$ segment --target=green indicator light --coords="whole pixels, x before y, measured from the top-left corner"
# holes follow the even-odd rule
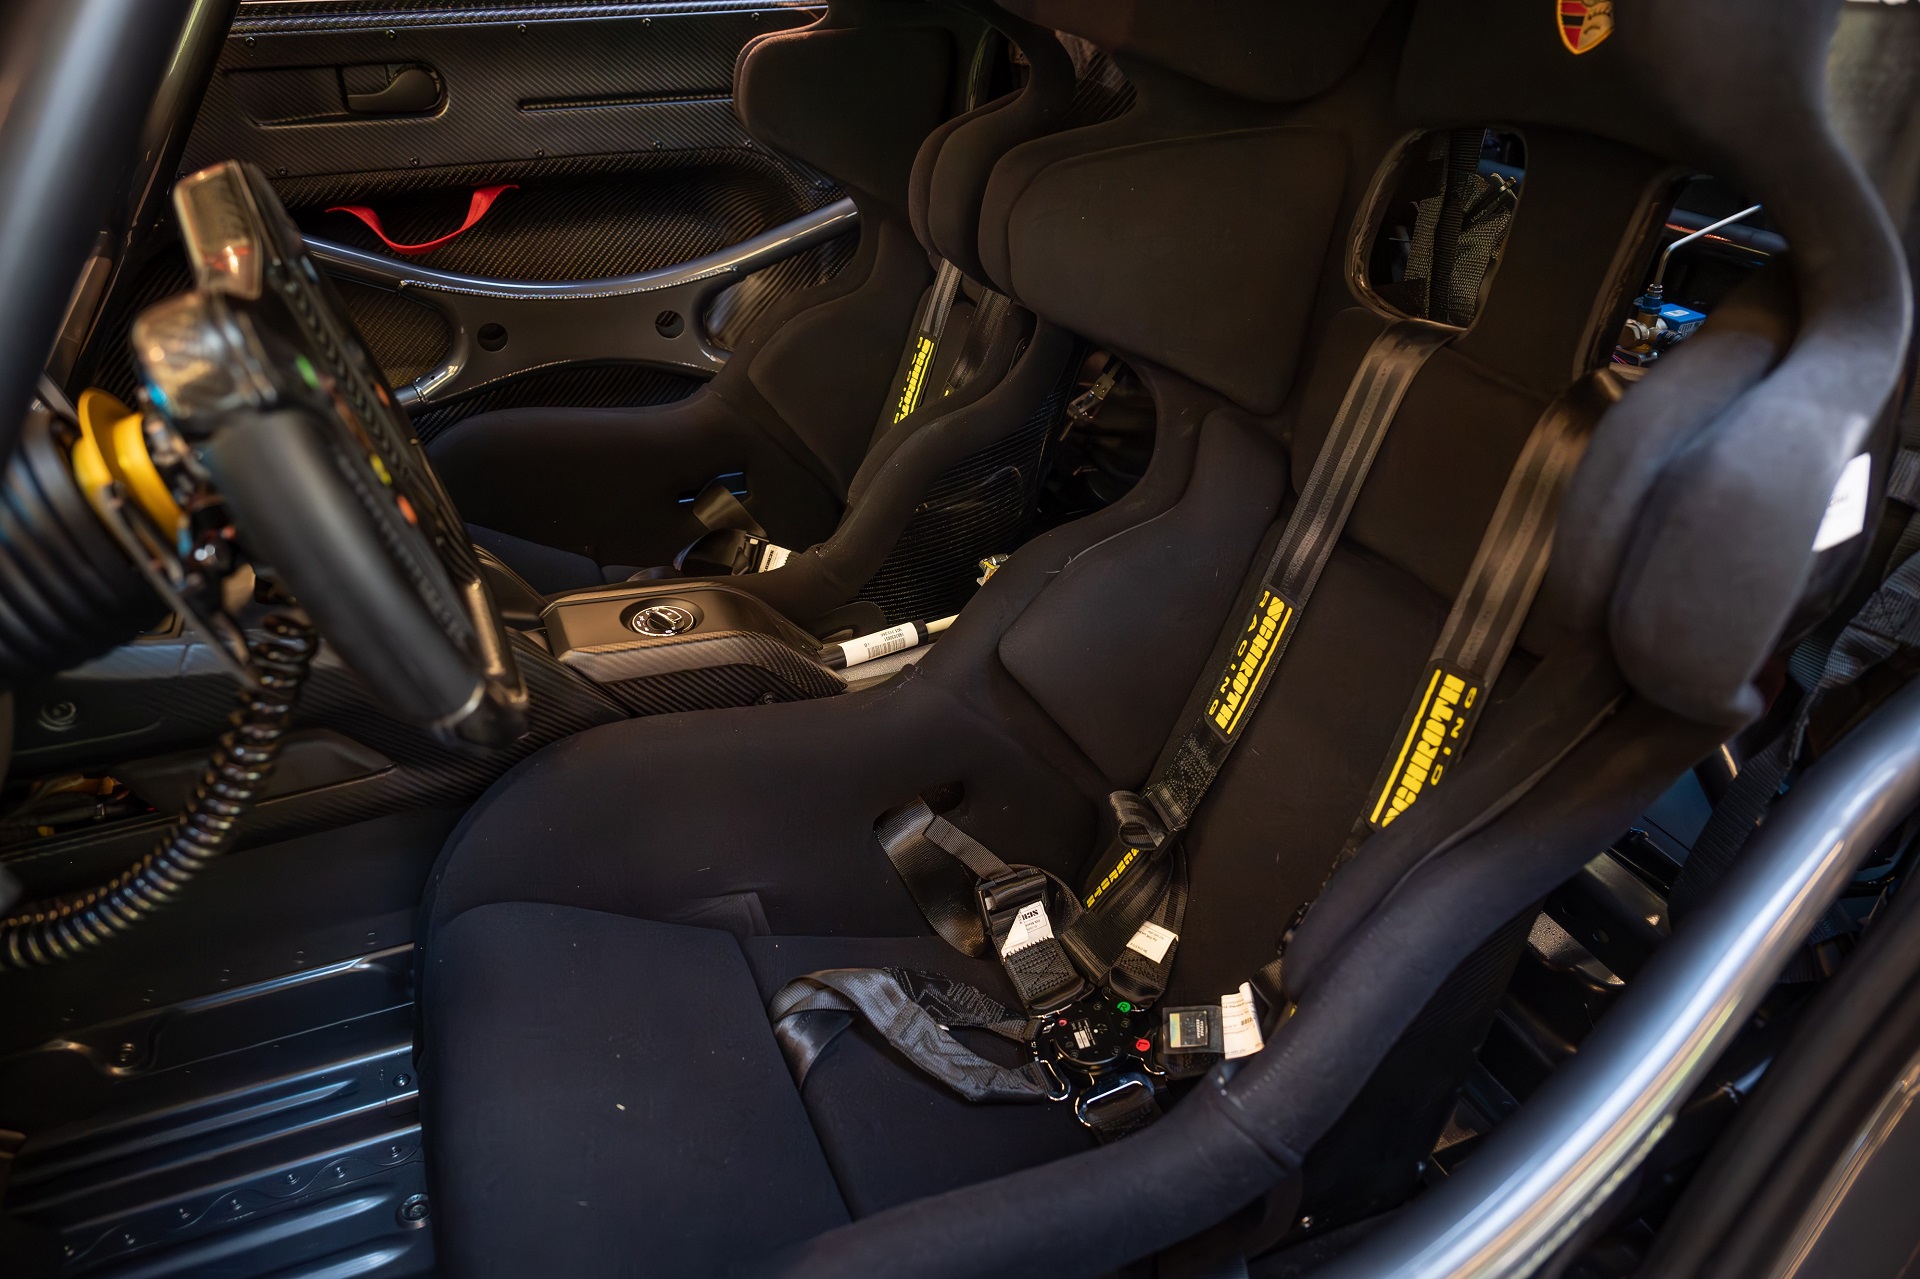
[[[313,389],[317,390],[320,386],[318,375],[309,360],[304,355],[295,356],[295,364],[304,381]]]
[[[1132,1010],[1132,1005],[1127,1001],[1123,1000],[1116,1003],[1116,1010],[1122,1013],[1130,1013]]]

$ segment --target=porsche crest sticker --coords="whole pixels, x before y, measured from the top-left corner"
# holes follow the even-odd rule
[[[1613,0],[1556,0],[1562,41],[1568,50],[1576,55],[1586,53],[1604,41],[1613,32]]]

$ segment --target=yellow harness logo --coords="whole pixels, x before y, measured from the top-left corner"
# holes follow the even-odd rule
[[[1140,855],[1141,849],[1129,849],[1126,854],[1119,859],[1114,866],[1085,900],[1084,905],[1089,908],[1113,885]]]
[[[1263,591],[1214,697],[1207,708],[1206,717],[1222,734],[1230,738],[1236,733],[1253,692],[1270,663],[1294,611],[1276,592],[1268,589]]]
[[[928,368],[935,350],[935,343],[923,335],[918,340],[906,382],[893,421],[897,423],[905,418],[917,407],[923,388]]]
[[[1454,751],[1451,743],[1458,740],[1466,729],[1468,716],[1480,690],[1460,677],[1436,668],[1370,818],[1373,825],[1384,828],[1414,803],[1424,790],[1438,783]]]

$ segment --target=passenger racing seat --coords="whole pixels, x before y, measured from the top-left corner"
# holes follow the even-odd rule
[[[1408,7],[1026,0],[1030,17],[1109,46],[1142,95],[1129,117],[1015,149],[994,169],[981,239],[1025,305],[1136,362],[1161,413],[1153,468],[1128,499],[1023,547],[913,673],[831,701],[635,721],[581,733],[526,762],[479,803],[442,857],[427,904],[421,1071],[437,1235],[450,1273],[613,1272],[641,1263],[667,1273],[1101,1274],[1158,1255],[1195,1273],[1273,1247],[1300,1216],[1351,1221],[1405,1197],[1439,1128],[1536,903],[1762,703],[1752,680],[1780,640],[1852,575],[1865,539],[1821,528],[1841,474],[1862,453],[1878,491],[1911,304],[1891,227],[1824,123],[1821,64],[1835,5],[1806,0],[1755,26],[1732,0],[1621,1],[1603,38],[1552,30],[1532,0],[1425,0]],[[931,974],[977,986],[1014,1018],[1037,1012],[998,920],[982,956],[960,953],[944,849],[993,889],[994,859],[1073,883],[1039,898],[1063,945],[1113,882],[1163,884],[1144,904],[1170,939],[1147,970],[1099,974],[1108,1018],[1144,1013],[1120,981],[1164,980],[1164,1007],[1221,1011],[1263,969],[1265,1045],[1166,1090],[1164,1118],[1100,1147],[1065,1104],[967,1103],[934,1079],[910,1035]],[[1440,328],[1381,302],[1361,267],[1400,134],[1497,123],[1525,132],[1526,180],[1509,238],[1470,328]],[[1760,278],[1623,395],[1605,366],[1679,173],[1704,168],[1764,200],[1794,247],[1790,278]],[[857,999],[823,1007],[851,1025],[808,1045],[784,1017],[796,980],[896,991],[892,1026]],[[1462,615],[1515,639],[1510,660],[1490,662],[1449,623]],[[1016,1077],[1029,1066],[962,1031],[961,1047]],[[1430,767],[1474,706],[1473,749]],[[1446,678],[1473,690],[1433,714]],[[1153,1057],[1171,1041],[1142,1015]]]
[[[1063,410],[1074,341],[1012,303],[983,267],[975,244],[982,191],[995,160],[1024,140],[1125,109],[1124,83],[1111,73],[1081,78],[1052,34],[984,2],[948,7],[840,1],[814,26],[760,37],[740,53],[734,90],[742,122],[760,142],[834,178],[861,210],[859,252],[833,280],[797,295],[755,323],[719,375],[685,401],[643,409],[517,409],[474,416],[433,441],[429,453],[471,523],[475,541],[544,593],[589,587],[676,563],[689,574],[742,573],[738,585],[806,622],[864,593],[892,620],[951,614],[966,597],[982,556],[1009,549],[1037,494],[1048,432]],[[1006,49],[1017,49],[1025,83],[986,101],[1010,72]],[[949,97],[972,108],[940,124]]]

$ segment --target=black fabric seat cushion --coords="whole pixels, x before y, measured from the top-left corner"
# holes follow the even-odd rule
[[[561,907],[504,902],[470,911],[441,931],[428,965],[435,998],[425,1009],[430,1054],[423,1096],[438,1243],[448,1272],[460,1276],[707,1274],[845,1222],[847,1213],[772,1036],[751,973],[729,934]]]
[[[466,911],[437,932],[429,964],[425,1105],[437,1238],[447,1273],[458,1276],[552,1274],[706,1274],[790,1246],[855,1216],[1085,1150],[1091,1140],[1063,1106],[972,1106],[925,1079],[865,1030],[845,1032],[821,1056],[801,1093],[792,1083],[765,1016],[765,999],[792,976],[824,967],[886,965],[944,970],[1008,997],[995,965],[958,956],[936,938],[736,938],[733,934],[562,906],[498,902]]]
[[[801,1095],[848,1207],[857,1218],[918,1198],[986,1180],[1091,1148],[1095,1142],[1064,1105],[972,1105],[923,1074],[869,1029],[861,1025],[836,1037],[810,1071]],[[797,975],[828,968],[886,966],[939,972],[970,983],[1017,1009],[1017,1000],[997,963],[962,956],[937,937],[856,938],[748,937],[740,942],[764,1000]],[[955,1034],[976,1051],[1009,1065],[1019,1064],[1023,1050],[986,1033],[961,1030]]]

